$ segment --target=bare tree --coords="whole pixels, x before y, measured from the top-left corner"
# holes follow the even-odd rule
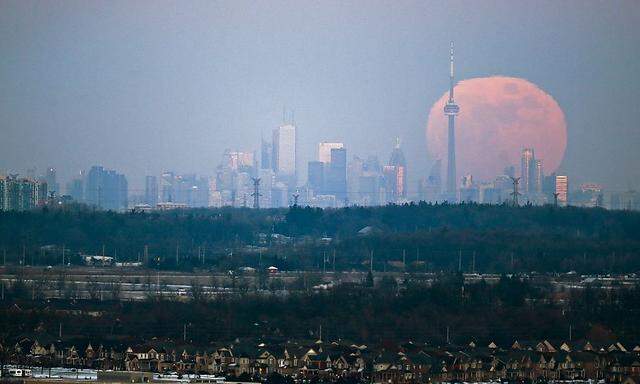
[[[100,283],[96,280],[95,276],[91,276],[87,277],[87,290],[91,300],[97,300],[101,299],[101,287]]]
[[[205,301],[206,297],[203,287],[198,281],[197,278],[193,278],[190,285],[190,290],[192,298],[195,302],[201,302]]]
[[[121,293],[122,285],[120,281],[113,280],[108,283],[107,288],[108,293],[111,300],[119,300],[121,295]]]

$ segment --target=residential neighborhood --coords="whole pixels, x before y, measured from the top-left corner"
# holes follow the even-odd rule
[[[345,379],[351,382],[386,383],[474,382],[506,381],[514,382],[590,380],[618,383],[640,376],[640,343],[624,344],[620,342],[598,343],[587,341],[567,341],[555,344],[545,340],[537,342],[514,341],[511,345],[498,345],[493,342],[483,346],[471,340],[467,345],[432,346],[409,341],[400,345],[373,347],[340,341],[323,341],[270,343],[258,341],[240,340],[226,344],[211,343],[210,350],[195,350],[186,345],[159,342],[140,345],[111,345],[100,343],[75,344],[64,341],[45,343],[29,338],[23,338],[14,342],[0,345],[3,367],[14,366],[28,368],[34,372],[46,371],[54,367],[108,371],[166,373],[182,375],[215,375],[233,381],[263,381],[273,375],[280,375],[298,382],[334,382]]]

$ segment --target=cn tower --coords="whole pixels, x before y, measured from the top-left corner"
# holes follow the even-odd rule
[[[454,53],[453,42],[451,42],[450,51],[450,83],[449,98],[444,107],[444,113],[448,118],[448,151],[447,174],[447,192],[448,198],[455,201],[457,197],[456,163],[455,144],[455,118],[460,109],[454,100]]]

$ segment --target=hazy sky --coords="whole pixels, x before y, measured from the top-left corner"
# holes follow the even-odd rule
[[[212,175],[224,149],[258,150],[261,132],[269,138],[271,129],[281,122],[283,105],[294,110],[299,131],[301,166],[314,156],[317,141],[344,141],[351,156],[377,154],[386,162],[396,138],[400,135],[409,165],[410,191],[416,190],[413,180],[427,172],[431,161],[426,149],[425,128],[429,109],[447,88],[448,41],[455,40],[459,78],[502,75],[526,78],[553,96],[565,112],[568,128],[568,148],[561,168],[574,182],[599,181],[613,189],[640,188],[640,4],[636,1],[465,1],[461,2],[357,1],[254,1],[52,1],[0,0],[0,169],[24,171],[28,167],[56,166],[63,179],[96,163],[125,172],[134,190],[141,187],[144,174],[157,174],[166,169]]]

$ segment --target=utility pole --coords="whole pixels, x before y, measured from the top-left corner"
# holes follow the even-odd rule
[[[334,274],[336,270],[335,266],[336,256],[336,251],[334,247],[333,254],[333,270]]]
[[[572,326],[573,325],[569,324],[569,341],[572,341]]]
[[[176,247],[176,266],[180,265],[179,264],[179,242],[177,242]]]
[[[260,192],[260,178],[252,178],[253,183],[254,191],[251,195],[253,196],[254,200],[253,205],[254,209],[258,209],[260,208],[259,204],[260,196],[262,196]]]
[[[462,255],[461,250],[459,250],[458,265],[458,272],[461,272],[462,270]]]
[[[65,246],[63,243],[62,252],[62,264],[64,267],[65,263]]]
[[[148,245],[145,245],[144,248],[144,261],[145,267],[148,263]]]
[[[3,248],[3,266],[6,266],[6,248]]]
[[[472,273],[476,274],[475,273],[475,261],[476,253],[474,249],[472,257]]]
[[[446,343],[449,344],[450,342],[450,328],[448,325],[446,328]]]
[[[373,250],[371,250],[370,253],[370,272],[373,273]]]
[[[62,338],[62,324],[60,321],[59,326],[59,334],[58,336],[60,337],[58,337],[60,341]]]
[[[402,260],[403,262],[403,269],[407,270],[406,269],[406,251],[407,250],[403,249],[403,256],[402,254],[403,260]]]
[[[326,272],[326,264],[327,260],[326,251],[323,251],[323,274],[327,273]]]
[[[183,341],[187,342],[186,341],[186,324],[187,323],[183,324]]]

